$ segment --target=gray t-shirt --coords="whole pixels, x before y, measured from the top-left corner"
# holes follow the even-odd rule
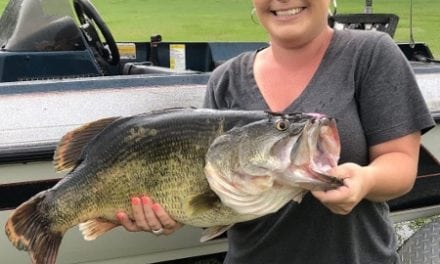
[[[433,125],[433,121],[419,90],[412,71],[406,59],[392,39],[382,32],[348,31],[335,31],[330,45],[319,67],[310,82],[300,96],[284,112],[319,112],[337,118],[342,147],[340,163],[353,162],[363,165],[368,165],[368,147],[395,138],[417,131],[428,129]],[[300,204],[290,203],[276,213],[251,221],[237,224],[228,232],[229,248],[225,263],[242,264],[286,264],[290,263],[307,264],[353,264],[360,263],[376,264],[400,263],[395,248],[395,238],[387,204],[364,200],[347,216],[332,213],[309,193]],[[209,81],[204,106],[210,108],[225,109],[269,110],[257,86],[253,73],[253,63],[257,51],[244,53],[224,63],[213,72]]]

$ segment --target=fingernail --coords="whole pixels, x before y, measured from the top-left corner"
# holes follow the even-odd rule
[[[160,210],[160,205],[156,203],[151,206],[151,207],[153,211],[158,212],[156,211]]]
[[[122,220],[124,217],[124,213],[120,212],[119,211],[116,215],[116,216],[118,220]]]
[[[137,197],[133,197],[131,200],[132,205],[139,205],[140,203],[140,199]]]
[[[151,202],[150,198],[146,197],[147,196],[142,196],[141,199],[143,204],[145,205],[150,204],[150,200]]]

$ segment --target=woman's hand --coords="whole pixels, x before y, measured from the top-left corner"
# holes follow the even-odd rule
[[[411,134],[379,144],[373,146],[369,149],[371,163],[367,166],[361,166],[351,163],[346,163],[332,169],[328,174],[344,179],[344,186],[334,190],[326,191],[313,191],[312,194],[333,212],[339,214],[348,214],[364,198],[374,202],[383,202],[400,196],[410,191],[414,184],[417,172],[417,168],[421,135],[418,131]]]
[[[353,163],[345,163],[333,169],[329,174],[344,179],[344,186],[342,186],[337,189],[326,191],[312,191],[312,194],[334,213],[344,215],[350,213],[355,206],[363,199],[371,188],[372,184],[371,180],[364,172],[366,168]]]
[[[133,197],[131,202],[132,204],[133,218],[135,219],[131,220],[125,212],[118,212],[117,217],[123,227],[128,231],[132,232],[143,231],[151,232],[157,235],[163,234],[168,235],[180,228],[182,224],[173,220],[163,208],[158,204],[153,202],[149,197],[144,196],[140,197]]]

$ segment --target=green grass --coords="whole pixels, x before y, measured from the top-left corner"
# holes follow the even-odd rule
[[[263,41],[267,39],[266,35],[261,26],[253,23],[250,18],[250,13],[252,6],[252,0],[120,0],[92,0],[117,40],[122,41],[148,41],[150,36],[154,34],[161,34],[164,41]],[[415,41],[428,43],[436,58],[440,57],[440,17],[438,13],[440,9],[440,0],[413,0],[414,10],[413,29]],[[395,36],[396,41],[405,42],[409,41],[409,20],[410,0],[375,0],[374,5],[374,13],[394,13],[400,16],[399,26]],[[338,12],[362,12],[365,0],[338,0]],[[6,6],[7,0],[0,0],[0,11]]]
[[[440,18],[439,14],[440,10],[440,0],[413,0],[413,34],[415,41],[427,43],[437,59],[440,57]],[[410,38],[410,0],[385,0],[379,1],[377,0],[372,2],[374,3],[373,12],[378,13],[393,13],[399,15],[399,24],[394,39],[399,42],[408,42]],[[363,12],[364,0],[340,0],[338,10],[339,13],[346,12]]]

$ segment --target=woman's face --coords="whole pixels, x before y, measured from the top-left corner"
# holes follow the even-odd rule
[[[307,43],[319,35],[327,27],[327,19],[330,0],[252,0],[260,22],[266,29],[270,36],[272,42],[282,42],[291,46],[300,46]]]

